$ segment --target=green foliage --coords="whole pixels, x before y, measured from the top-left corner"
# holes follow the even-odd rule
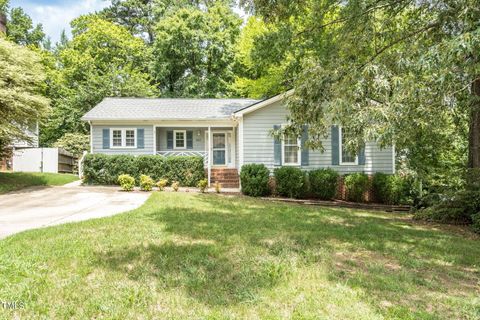
[[[437,197],[437,201],[431,206],[421,209],[415,213],[414,218],[419,219],[444,223],[459,224],[471,224],[474,215],[480,212],[480,190],[465,190]]]
[[[53,146],[56,147],[62,148],[67,151],[77,156],[77,157],[82,155],[84,151],[88,151],[90,148],[90,136],[85,134],[77,133],[66,133],[65,135],[55,142]]]
[[[159,191],[163,191],[166,186],[167,186],[168,182],[168,180],[166,179],[160,179],[156,184],[159,189]]]
[[[0,194],[1,194],[33,186],[58,186],[66,184],[78,180],[78,176],[70,174],[42,173],[16,172],[0,172]]]
[[[118,177],[118,182],[120,185],[123,191],[131,191],[134,189],[135,183],[135,178],[127,174],[123,174],[119,176]]]
[[[53,102],[53,112],[48,123],[41,130],[41,141],[46,144],[50,144],[56,141],[66,133],[87,133],[88,126],[85,122],[80,121],[81,117],[106,97],[113,96],[146,97],[155,95],[156,91],[146,70],[149,59],[149,51],[143,41],[133,36],[125,28],[93,16],[83,16],[72,21],[72,29],[73,39],[60,47],[56,54],[44,54],[44,63],[47,67],[47,77],[49,84],[48,94]]]
[[[372,182],[372,186],[376,199],[382,203],[389,204],[395,204],[406,203],[410,202],[409,196],[411,193],[412,185],[411,180],[407,177],[402,176],[398,175],[389,175],[382,173],[376,173],[373,178]]]
[[[200,180],[205,178],[203,158],[199,157],[165,157],[153,155],[145,155],[136,157],[131,155],[118,155],[88,154],[84,159],[83,165],[84,173],[84,182],[91,184],[115,184],[118,176],[122,174],[129,174],[138,180],[142,174],[152,177],[155,181],[159,179],[167,179],[171,181],[177,181],[183,185],[192,187],[197,185]]]
[[[10,11],[7,23],[7,38],[12,41],[20,45],[26,46],[29,45],[40,47],[45,40],[45,33],[43,32],[43,28],[41,24],[34,26],[31,18],[20,8],[12,8]]]
[[[150,176],[142,174],[141,176],[140,174],[140,189],[143,191],[152,191],[153,185],[154,185],[154,181]]]
[[[208,186],[208,181],[207,179],[203,179],[198,182],[197,186],[202,194],[203,193],[204,193]]]
[[[309,172],[308,176],[310,187],[310,194],[323,200],[330,200],[334,198],[336,194],[338,182],[339,174],[334,170],[329,168],[327,169],[323,169],[313,170]]]
[[[31,141],[31,137],[25,133],[25,129],[30,127],[47,116],[49,109],[49,100],[44,97],[45,85],[44,67],[41,64],[40,57],[34,51],[17,45],[7,40],[0,36],[0,142],[0,156],[8,144],[15,140],[22,140]]]
[[[269,184],[270,171],[268,169],[264,164],[247,164],[242,166],[240,174],[241,186],[241,192],[246,195],[255,197],[264,196],[268,195],[270,193]]]
[[[156,80],[160,85],[162,93],[169,96],[192,97],[215,97],[227,95],[229,85],[234,79],[233,69],[234,47],[241,23],[241,19],[235,14],[229,6],[221,2],[208,5],[208,10],[191,6],[176,10],[159,21],[155,28],[156,36],[153,48],[153,73]]]
[[[475,213],[477,214],[472,215],[472,227],[474,231],[475,232],[480,234],[480,213]]]
[[[279,195],[284,196],[291,198],[299,198],[307,194],[308,190],[306,182],[306,175],[301,169],[296,167],[285,166],[274,170],[274,174],[276,186],[276,191]]]
[[[369,189],[369,179],[367,174],[361,173],[352,173],[344,177],[344,182],[346,190],[347,198],[348,200],[358,202],[364,202],[365,198],[364,197],[365,192]]]

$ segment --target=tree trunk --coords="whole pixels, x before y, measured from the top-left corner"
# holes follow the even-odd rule
[[[469,132],[469,148],[468,167],[471,169],[480,168],[480,78],[477,78],[472,84],[472,91],[473,99],[471,107],[470,123]]]

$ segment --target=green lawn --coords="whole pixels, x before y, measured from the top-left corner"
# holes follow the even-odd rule
[[[78,176],[70,174],[41,173],[26,173],[20,172],[10,173],[0,172],[0,194],[20,189],[31,186],[54,186],[61,185],[78,180]]]
[[[460,235],[444,227],[416,224],[404,215],[341,209],[330,209],[288,204],[279,204],[241,197],[180,193],[161,193],[157,192],[139,209],[113,217],[25,232],[0,241],[0,301],[13,300],[26,302],[25,308],[17,311],[0,310],[0,317],[64,319],[366,319],[480,319],[480,240],[466,230]]]

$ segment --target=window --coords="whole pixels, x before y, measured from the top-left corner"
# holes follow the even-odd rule
[[[114,148],[136,148],[136,129],[112,129],[111,132],[111,147]]]
[[[125,133],[126,139],[125,147],[134,147],[135,145],[135,130],[125,130],[126,134]]]
[[[349,151],[344,147],[348,138],[348,132],[343,131],[343,128],[339,128],[340,138],[341,143],[340,144],[340,153],[341,159],[340,164],[343,165],[354,165],[358,164],[358,157],[353,153]]]
[[[283,140],[282,143],[283,145],[282,150],[282,154],[283,164],[286,165],[300,165],[301,152],[300,147],[299,139],[296,138],[298,137],[285,135]]]
[[[175,130],[174,133],[174,148],[177,149],[186,149],[186,130]]]
[[[113,130],[112,133],[112,147],[121,147],[122,145],[122,131],[120,130]]]

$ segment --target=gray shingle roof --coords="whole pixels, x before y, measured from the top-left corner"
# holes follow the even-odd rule
[[[208,119],[228,119],[234,112],[257,102],[257,100],[249,99],[177,99],[161,98],[157,99],[145,98],[106,98],[81,118],[86,121],[93,120],[181,120]]]

